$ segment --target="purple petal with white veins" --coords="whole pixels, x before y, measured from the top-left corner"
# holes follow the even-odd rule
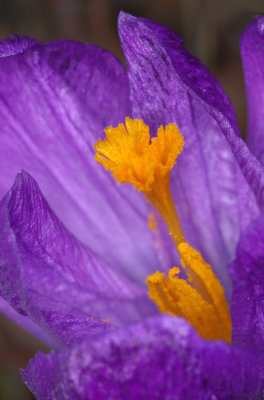
[[[202,340],[186,321],[170,316],[160,316],[139,324],[100,337],[95,340],[85,341],[60,354],[51,353],[47,355],[38,353],[30,363],[26,370],[22,371],[22,377],[29,388],[38,400],[69,400],[73,399],[84,400],[90,399],[107,400],[119,399],[158,400],[162,399],[193,400],[209,400],[215,399],[222,400],[255,399],[264,393],[264,355],[235,348],[221,341],[210,341]]]
[[[220,85],[204,66],[184,48],[181,39],[167,28],[146,20],[121,13],[119,19],[119,32],[125,56],[127,61],[133,117],[143,118],[152,128],[152,134],[161,125],[173,122],[177,124],[184,137],[185,143],[184,150],[179,157],[172,173],[172,189],[177,209],[188,241],[202,252],[207,261],[211,263],[227,289],[230,287],[230,278],[225,267],[227,263],[233,256],[240,233],[259,212],[254,195],[240,168],[243,163],[243,173],[250,168],[246,173],[256,180],[255,164],[252,168],[246,160],[248,155],[245,155],[246,147],[239,135],[234,112],[229,100],[222,90]],[[264,183],[264,171],[259,164],[261,174]]]
[[[242,236],[240,240],[237,248],[235,260],[228,266],[232,277],[233,283],[232,297],[231,306],[232,322],[233,327],[232,332],[232,342],[234,345],[254,350],[264,350],[264,218],[262,217],[252,223],[247,230]]]
[[[263,130],[264,112],[264,77],[263,73],[264,63],[264,36],[263,34],[264,18],[262,17],[247,27],[241,38],[241,54],[243,65],[247,93],[248,113],[248,123],[247,142],[250,149],[263,164],[264,161],[264,134]]]
[[[102,133],[103,128],[111,124],[116,125],[124,120],[129,111],[128,87],[126,74],[121,63],[106,51],[91,45],[67,41],[59,41],[46,44],[39,44],[21,54],[0,58],[0,117],[1,125],[0,148],[0,196],[7,192],[17,172],[23,169],[34,175],[52,208],[70,231],[79,239],[86,244],[129,277],[142,284],[147,276],[157,268],[158,260],[153,247],[153,236],[147,225],[148,209],[142,196],[127,185],[119,185],[95,160],[93,146]]]
[[[67,326],[73,339],[74,328],[78,335],[78,330],[72,326],[78,324],[83,332],[83,326],[87,326],[87,336],[90,324],[92,332],[106,330],[100,320],[96,326],[96,317],[110,320],[109,325],[115,325],[119,326],[142,318],[156,312],[156,308],[148,297],[146,289],[141,288],[130,282],[119,273],[115,271],[104,261],[80,242],[65,228],[52,211],[40,191],[35,181],[27,173],[23,172],[18,175],[14,185],[0,203],[0,271],[1,275],[0,292],[3,298],[14,308],[16,312],[28,317],[45,331],[54,337],[58,337],[67,344],[64,335],[65,326],[61,322],[63,318],[67,321],[72,320],[72,324]]]

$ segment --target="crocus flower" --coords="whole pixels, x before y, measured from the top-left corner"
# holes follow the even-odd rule
[[[38,353],[21,375],[37,399],[256,399],[264,395],[264,277],[264,219],[262,215],[264,182],[262,117],[264,104],[263,57],[263,19],[258,19],[247,28],[242,37],[242,53],[249,103],[249,143],[245,144],[239,133],[233,108],[218,83],[204,66],[185,49],[180,38],[166,28],[147,20],[120,13],[119,31],[128,71],[110,54],[94,46],[67,41],[44,44],[24,37],[16,37],[3,40],[0,45],[0,66],[1,170],[0,189],[3,196],[0,206],[0,276],[1,310],[20,325],[55,348],[48,354]],[[179,129],[185,144],[179,148],[176,166],[170,165],[170,185],[173,199],[185,238],[192,250],[201,267],[213,274],[209,281],[199,280],[201,292],[214,297],[207,285],[213,282],[213,290],[224,287],[226,299],[213,312],[221,314],[228,300],[232,319],[232,340],[213,340],[201,336],[187,320],[170,312],[169,291],[164,290],[166,314],[161,314],[149,296],[145,281],[149,275],[151,285],[158,269],[166,285],[173,285],[175,276],[165,277],[169,269],[180,262],[178,254],[164,223],[154,207],[144,199],[153,200],[145,189],[137,193],[130,184],[120,184],[94,160],[94,143],[105,143],[104,127],[109,135],[120,124],[144,124],[148,125],[153,136],[161,125],[164,131]],[[165,133],[161,133],[160,148],[171,150]],[[114,161],[112,150],[127,153],[119,140],[117,148],[111,145],[110,163]],[[122,181],[120,175],[108,164],[109,169]],[[148,227],[149,213],[155,218],[150,221],[153,230]],[[99,157],[106,154],[104,147],[99,149]],[[146,162],[140,171],[145,176]],[[12,179],[20,170],[11,189]],[[162,311],[159,295],[156,302]],[[158,161],[167,165],[167,158]]]

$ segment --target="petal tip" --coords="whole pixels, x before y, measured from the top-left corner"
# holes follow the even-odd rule
[[[33,182],[34,180],[30,174],[26,171],[23,169],[21,169],[20,172],[18,172],[15,178],[14,184],[13,187],[19,187],[24,183]]]
[[[130,24],[133,24],[138,18],[126,12],[121,10],[118,17],[118,29],[120,36],[123,34],[127,33],[128,28]]]
[[[262,16],[258,18],[257,21],[257,28],[260,35],[263,36],[264,34],[264,16]]]
[[[122,10],[119,13],[118,19],[118,23],[119,25],[125,22],[126,22],[127,19],[132,19],[136,17],[134,17],[130,14]]]

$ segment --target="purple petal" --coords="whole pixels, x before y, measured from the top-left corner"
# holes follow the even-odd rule
[[[235,260],[231,263],[229,267],[233,282],[232,298],[231,307],[233,327],[232,334],[232,342],[238,346],[258,350],[264,350],[264,219],[261,217],[250,225],[247,231],[242,235],[237,248]]]
[[[172,174],[172,188],[178,212],[188,241],[202,252],[205,258],[213,265],[226,288],[228,288],[230,279],[224,265],[232,258],[241,231],[259,212],[253,193],[242,173],[256,183],[255,165],[252,158],[239,135],[234,112],[229,100],[222,90],[220,85],[203,65],[184,48],[181,39],[168,29],[147,20],[121,13],[119,20],[119,31],[123,48],[127,63],[133,116],[143,118],[151,127],[154,133],[158,126],[173,122],[177,124],[184,137],[185,145]],[[262,180],[264,185],[264,170],[259,166]]]
[[[66,342],[64,335],[65,325],[60,322],[63,317],[66,325],[71,318],[74,325],[79,324],[79,329],[83,331],[83,326],[87,326],[87,335],[90,335],[89,328],[90,324],[92,332],[105,329],[100,320],[95,329],[95,317],[110,320],[110,325],[120,325],[134,321],[151,314],[156,310],[148,296],[146,290],[138,287],[130,282],[119,273],[115,271],[96,254],[83,245],[65,228],[52,211],[41,193],[35,181],[27,173],[22,172],[17,178],[13,187],[0,203],[0,238],[1,242],[0,253],[0,292],[4,299],[14,308],[16,312],[28,317],[46,332]],[[68,327],[72,338],[74,329],[68,323]]]
[[[39,42],[36,41],[36,40],[26,37],[22,35],[12,35],[0,41],[0,57],[4,57],[11,56],[21,53],[32,47]]]
[[[93,317],[77,317],[70,315],[59,313],[57,312],[45,311],[41,313],[42,320],[47,322],[48,327],[48,331],[52,332],[52,335],[61,340],[64,345],[71,345],[76,342],[77,344],[80,339],[102,334],[103,333],[114,330],[116,328],[108,321]],[[58,347],[58,343],[57,343],[55,347]]]
[[[193,400],[201,399],[205,400],[214,399],[225,400],[252,399],[264,393],[264,359],[263,355],[235,348],[221,341],[214,342],[202,340],[190,326],[183,320],[169,316],[161,316],[149,320],[142,324],[132,326],[124,330],[120,330],[92,341],[84,341],[80,344],[58,355],[52,352],[47,356],[39,352],[30,363],[26,370],[22,371],[22,377],[29,388],[38,400],[61,399],[65,400],[76,399],[82,400],[91,399],[136,399],[141,400],[145,399],[156,400],[164,399]]]
[[[0,195],[6,193],[18,171],[24,169],[33,174],[54,211],[72,233],[118,269],[139,282],[144,282],[145,278],[157,268],[158,261],[153,246],[153,237],[147,225],[148,209],[142,196],[134,191],[132,187],[118,184],[112,178],[94,159],[93,146],[102,133],[102,129],[111,124],[115,125],[123,121],[129,110],[128,89],[127,79],[123,66],[108,52],[91,45],[67,41],[59,41],[46,44],[39,44],[21,54],[0,59],[0,117],[1,125],[0,148]]]
[[[19,326],[23,328],[28,332],[34,336],[39,338],[41,340],[46,343],[51,347],[58,347],[58,343],[57,340],[55,340],[41,328],[30,319],[27,317],[18,313],[1,297],[0,298],[0,311],[12,320],[16,322]]]
[[[245,78],[248,107],[248,126],[247,139],[248,145],[251,150],[262,163],[264,162],[264,134],[263,130],[264,110],[264,78],[263,74],[264,62],[264,53],[263,18],[259,18],[257,21],[249,25],[241,37],[241,53]]]

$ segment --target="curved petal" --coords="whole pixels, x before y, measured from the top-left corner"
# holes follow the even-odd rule
[[[13,35],[1,40],[0,41],[0,57],[6,57],[11,56],[22,53],[33,46],[39,42],[37,40],[21,35]]]
[[[229,267],[233,282],[232,299],[231,303],[232,323],[233,327],[232,332],[232,343],[238,346],[254,350],[264,351],[264,218],[262,217],[250,224],[247,230],[242,236],[239,242],[236,253],[236,257]]]
[[[67,41],[59,41],[46,44],[39,44],[13,57],[0,58],[0,118],[1,124],[0,147],[0,195],[5,194],[18,171],[24,169],[33,174],[53,209],[71,232],[109,262],[135,280],[144,282],[146,275],[155,271],[157,260],[152,243],[152,235],[147,225],[148,210],[143,197],[128,186],[116,184],[112,178],[100,165],[95,162],[93,146],[105,126],[123,121],[129,107],[127,79],[123,66],[108,52],[91,45]]]
[[[248,111],[248,126],[247,139],[248,145],[251,150],[262,163],[264,162],[264,134],[263,130],[264,112],[264,77],[263,73],[264,63],[264,42],[263,29],[264,19],[259,17],[258,21],[254,22],[247,27],[241,38],[241,54],[244,72],[247,95]]]
[[[0,295],[0,311],[4,314],[9,318],[15,322],[26,331],[33,335],[33,336],[37,337],[45,343],[54,348],[58,347],[58,343],[57,340],[55,340],[41,328],[36,324],[29,318],[16,312],[8,303],[9,302],[5,301]]]
[[[27,173],[23,172],[18,175],[14,185],[0,203],[0,276],[0,292],[3,298],[20,314],[28,317],[45,331],[67,343],[73,339],[74,329],[78,335],[78,331],[73,325],[79,324],[80,333],[85,329],[81,328],[87,326],[87,335],[96,330],[106,331],[100,320],[95,328],[96,321],[93,317],[109,319],[111,325],[122,325],[139,319],[155,312],[155,308],[147,295],[147,291],[138,287],[130,282],[119,273],[115,271],[96,254],[83,245],[65,228],[52,211],[41,193],[35,181]],[[64,334],[65,326],[69,329],[71,338],[67,341]],[[72,321],[70,326],[67,321]]]
[[[0,311],[29,333],[41,340],[52,348],[61,349],[67,345],[71,344],[78,341],[82,338],[101,334],[107,331],[110,331],[115,329],[111,324],[101,319],[90,317],[80,317],[76,318],[75,316],[49,311],[42,311],[38,310],[38,314],[41,318],[41,324],[35,323],[27,316],[17,312],[0,296]],[[44,330],[40,325],[46,324]]]
[[[142,399],[158,400],[162,398],[183,400],[212,399],[224,400],[253,399],[264,393],[264,379],[263,375],[264,357],[256,353],[252,353],[234,348],[223,342],[212,342],[202,340],[186,321],[169,316],[161,316],[149,320],[142,324],[132,326],[124,330],[120,330],[100,338],[95,341],[85,341],[65,352],[58,355],[53,352],[47,355],[38,353],[30,363],[26,370],[22,371],[22,377],[29,388],[38,400],[47,400],[51,399],[64,400],[77,399],[81,400],[92,399]]]
[[[168,29],[147,20],[121,13],[119,19],[119,32],[128,67],[131,100],[133,117],[143,118],[151,127],[154,133],[159,125],[173,122],[177,124],[184,137],[185,143],[184,150],[177,160],[177,164],[172,173],[172,188],[178,212],[187,238],[194,247],[198,248],[213,266],[227,289],[230,284],[227,271],[224,267],[233,256],[240,232],[259,211],[252,191],[241,172],[251,174],[256,179],[254,170],[247,171],[249,165],[244,144],[239,135],[233,109],[227,97],[223,92],[220,85],[203,65],[184,48],[181,39]]]

